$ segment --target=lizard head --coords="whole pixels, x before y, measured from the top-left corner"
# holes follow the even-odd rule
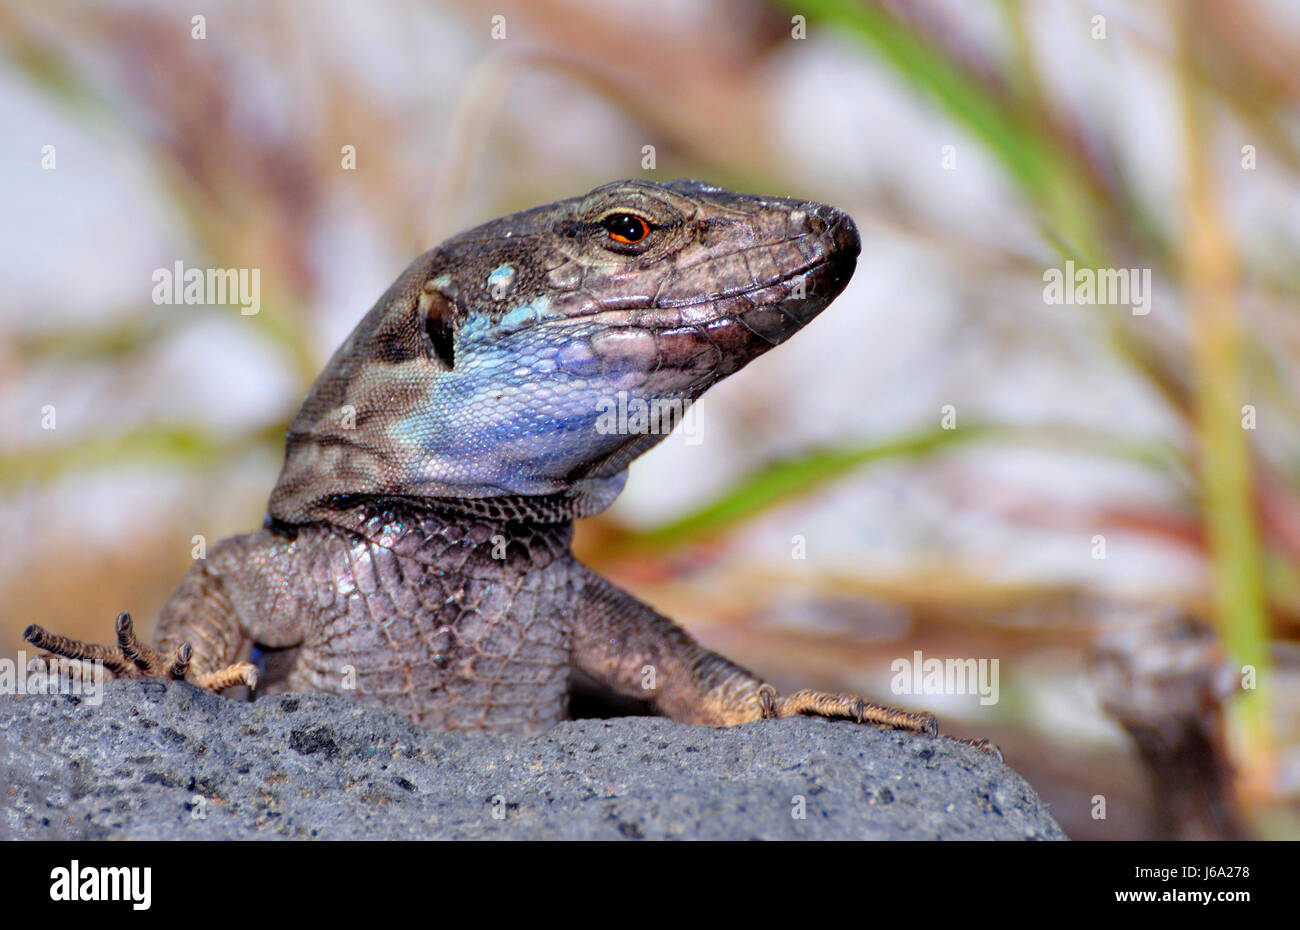
[[[271,500],[271,516],[291,523],[319,519],[340,501],[360,496],[450,499],[558,495],[575,500],[572,516],[606,507],[622,487],[628,463],[669,431],[647,432],[614,412],[655,408],[673,418],[712,385],[799,331],[838,295],[851,277],[860,247],[855,225],[844,213],[819,203],[735,193],[691,179],[658,184],[634,179],[601,186],[585,195],[503,217],[455,236],[413,262],[334,354],[290,426],[285,466]]]

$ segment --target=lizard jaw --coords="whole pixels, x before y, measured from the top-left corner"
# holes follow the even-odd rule
[[[829,245],[816,253],[818,258],[777,279],[737,289],[725,295],[664,307],[645,300],[643,307],[624,307],[571,316],[544,323],[559,331],[566,328],[592,348],[603,372],[629,372],[631,384],[618,379],[616,386],[641,391],[653,395],[698,397],[707,388],[795,334],[814,318],[841,293],[852,275],[861,246],[856,229],[847,215],[834,210],[835,221],[821,239]],[[600,335],[588,335],[597,328]]]

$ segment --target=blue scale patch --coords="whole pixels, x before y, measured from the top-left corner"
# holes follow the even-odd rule
[[[513,266],[508,264],[504,264],[491,271],[487,277],[487,286],[493,294],[499,293],[503,295],[509,291],[513,284],[516,272]]]
[[[550,316],[548,298],[541,296],[531,303],[521,305],[509,311],[498,322],[496,328],[499,335],[508,335],[526,328]]]

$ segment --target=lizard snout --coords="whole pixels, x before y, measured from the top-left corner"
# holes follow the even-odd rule
[[[823,217],[834,245],[835,252],[849,261],[855,261],[861,251],[861,241],[856,225],[850,217],[845,213],[832,207],[822,207],[830,215]]]
[[[787,306],[802,323],[806,323],[842,292],[853,274],[861,248],[861,240],[855,223],[847,213],[826,204],[808,203],[805,222],[809,234],[817,238],[821,260],[804,275],[804,288],[793,288]]]
[[[810,233],[823,238],[829,243],[829,250],[833,258],[850,263],[850,269],[861,251],[861,241],[856,225],[848,214],[834,207],[824,204],[808,203],[805,223]]]

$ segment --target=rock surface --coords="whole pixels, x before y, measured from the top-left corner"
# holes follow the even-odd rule
[[[0,696],[0,769],[4,786],[0,839],[147,838],[182,839],[302,838],[735,839],[1062,839],[1066,838],[1028,784],[992,757],[951,740],[888,732],[849,723],[800,718],[722,729],[685,726],[651,717],[572,721],[534,738],[424,732],[405,719],[331,694],[287,694],[242,704],[181,684],[138,680],[108,682],[101,706],[66,695]]]

